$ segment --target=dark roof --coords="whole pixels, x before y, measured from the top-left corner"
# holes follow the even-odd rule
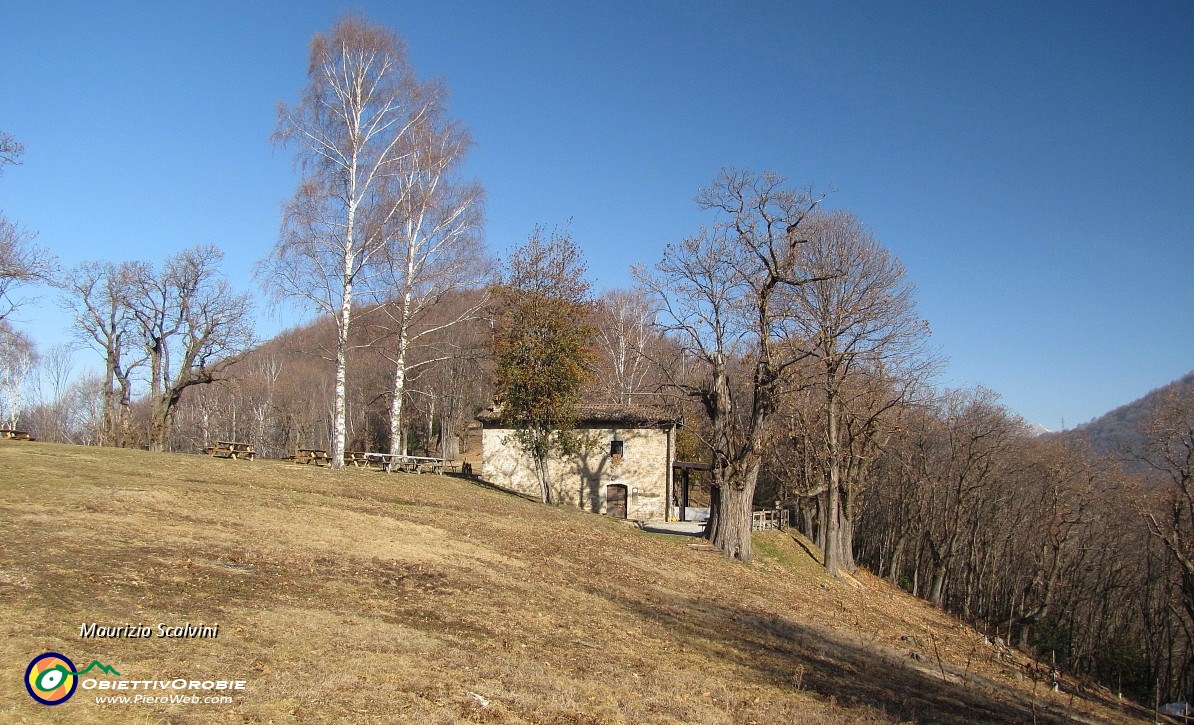
[[[577,407],[578,417],[576,423],[580,425],[611,423],[633,426],[648,426],[680,424],[681,420],[661,409],[649,406],[635,405],[585,404]],[[492,426],[502,422],[500,407],[494,405],[476,416],[477,420],[486,425]]]

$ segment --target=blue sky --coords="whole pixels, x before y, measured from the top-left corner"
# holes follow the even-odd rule
[[[250,2],[66,3],[0,1],[0,127],[26,144],[25,163],[0,176],[0,209],[32,230],[65,266],[89,259],[155,259],[201,242],[220,245],[235,285],[257,291],[250,268],[276,240],[280,205],[295,189],[290,151],[270,147],[277,101],[293,102],[304,83],[308,41],[349,8],[404,35],[419,75],[444,77],[452,93],[452,113],[469,127],[477,142],[467,168],[488,190],[486,240],[497,255],[522,242],[535,224],[565,224],[585,249],[597,288],[628,286],[630,263],[655,263],[665,243],[679,240],[706,221],[691,198],[724,165],[776,170],[796,183],[834,189],[830,204],[855,210],[905,263],[937,346],[950,360],[941,385],[988,385],[1025,418],[1055,428],[1085,421],[1194,369],[1194,3],[657,3]],[[44,347],[69,337],[49,291],[15,321]],[[266,336],[300,318],[263,310],[258,330]]]

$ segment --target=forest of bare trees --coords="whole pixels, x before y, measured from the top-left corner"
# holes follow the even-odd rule
[[[194,453],[221,439],[251,442],[264,457],[284,457],[300,447],[328,449],[337,468],[346,449],[462,456],[476,415],[499,397],[535,451],[545,452],[579,401],[657,406],[684,420],[684,454],[711,465],[704,487],[712,506],[708,537],[727,556],[750,561],[752,512],[779,503],[834,576],[849,577],[860,566],[970,623],[1004,646],[1037,652],[1072,673],[1143,699],[1182,697],[1194,683],[1194,394],[1182,387],[1153,401],[1141,434],[1116,453],[1096,452],[1079,435],[1037,436],[990,389],[938,389],[941,360],[916,309],[915,289],[900,261],[857,216],[771,172],[724,169],[695,197],[708,225],[666,246],[658,263],[634,268],[635,288],[591,294],[578,241],[536,230],[503,267],[482,244],[484,190],[459,174],[472,140],[448,115],[443,83],[418,81],[400,37],[350,16],[312,42],[308,84],[298,105],[279,107],[277,141],[295,149],[302,180],[283,213],[277,245],[263,253],[259,276],[279,305],[296,304],[316,316],[266,341],[253,339],[253,295],[231,289],[216,246],[195,246],[163,260],[95,260],[59,271],[31,235],[0,215],[0,427],[28,429],[45,441]],[[74,340],[43,351],[4,317],[23,302],[16,291],[36,281],[50,281],[73,320]],[[0,133],[0,169],[21,159],[21,144]]]

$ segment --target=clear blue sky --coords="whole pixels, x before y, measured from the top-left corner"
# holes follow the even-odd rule
[[[683,238],[705,221],[690,199],[724,164],[776,170],[798,183],[833,188],[832,205],[854,209],[906,264],[939,349],[951,359],[942,385],[988,385],[1025,418],[1054,428],[1083,422],[1194,369],[1194,2],[970,3],[656,3],[251,2],[65,3],[0,0],[0,128],[27,144],[25,163],[0,176],[0,208],[27,227],[67,266],[89,259],[159,259],[195,243],[216,243],[228,252],[228,270],[238,287],[256,289],[249,270],[277,238],[280,205],[295,188],[289,151],[270,148],[277,100],[293,102],[304,83],[308,40],[350,8],[403,34],[420,75],[444,77],[453,93],[452,114],[467,124],[478,142],[467,168],[488,190],[487,241],[498,255],[521,242],[534,225],[570,222],[599,288],[627,286],[629,264],[656,262],[665,243]],[[67,322],[48,292],[16,320],[45,347],[65,338]],[[258,330],[267,335],[298,319],[263,314]]]

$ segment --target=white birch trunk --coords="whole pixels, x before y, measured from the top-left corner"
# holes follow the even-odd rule
[[[393,389],[393,398],[391,406],[390,431],[390,453],[396,455],[405,454],[405,450],[402,420],[407,351],[409,343],[405,326],[403,326],[399,334],[395,358],[395,379]]]
[[[339,312],[339,322],[337,329],[336,362],[332,447],[330,464],[333,469],[342,469],[346,438],[346,374],[349,333],[352,311],[352,298],[353,288],[351,277],[355,257],[349,244],[344,261],[344,271],[345,279]],[[347,229],[347,237],[351,239],[355,208],[350,206],[348,214]]]
[[[406,222],[406,230],[405,239],[409,241],[405,251],[405,268],[401,286],[402,290],[401,305],[398,311],[398,337],[395,353],[395,377],[390,424],[390,453],[401,455],[406,453],[405,437],[402,417],[406,374],[406,363],[410,340],[408,327],[411,323],[411,311],[413,295],[412,288],[414,282],[416,245],[414,240],[417,231],[409,218]]]
[[[346,287],[340,312],[340,322],[337,341],[336,356],[335,390],[331,460],[331,467],[335,469],[342,468],[346,439],[346,371],[348,340],[348,327],[351,317],[351,291]]]

